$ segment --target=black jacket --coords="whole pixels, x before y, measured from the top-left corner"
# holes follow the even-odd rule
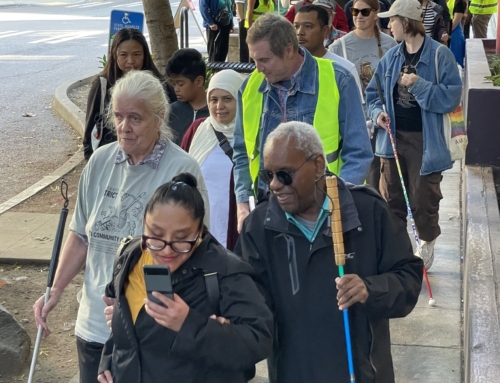
[[[181,329],[177,333],[158,324],[142,308],[134,325],[132,321],[129,307],[124,292],[124,283],[141,256],[140,242],[139,238],[133,240],[120,257],[114,269],[113,282],[107,286],[106,295],[116,299],[112,321],[112,333],[104,348],[99,371],[111,370],[114,383],[150,383],[161,382],[184,383],[209,383],[246,382],[254,376],[256,363],[266,358],[271,353],[272,341],[272,315],[252,279],[253,271],[247,263],[225,249],[207,232],[201,244],[184,264],[172,274],[173,290],[189,305],[190,311]],[[220,295],[220,315],[231,321],[230,325],[223,325],[209,317],[213,312],[206,291],[204,273],[218,272]]]
[[[275,316],[275,348],[273,366],[279,383],[341,383],[349,381],[343,319],[337,304],[335,278],[339,276],[334,260],[331,231],[326,220],[312,244],[295,225],[289,222],[275,197],[271,196],[257,206],[244,223],[235,252],[240,253],[255,269],[258,284]],[[416,304],[421,288],[423,265],[421,259],[414,256],[406,228],[374,190],[367,187],[349,185],[349,191],[343,183],[339,189],[347,259],[344,273],[360,275],[367,287],[370,296],[365,304],[357,303],[349,308],[349,313],[356,379],[357,383],[394,383],[394,375],[390,347],[389,318],[403,317],[409,314]]]
[[[172,141],[180,146],[184,135],[188,129],[194,121],[200,118],[206,118],[210,115],[209,111],[208,106],[204,106],[204,107],[198,110],[194,110],[189,102],[177,101],[173,103],[172,102],[169,115],[170,121],[170,126],[173,131],[175,136]]]

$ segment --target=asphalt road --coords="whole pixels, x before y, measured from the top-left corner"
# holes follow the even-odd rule
[[[81,79],[98,73],[100,69],[99,58],[107,52],[110,12],[115,9],[143,12],[142,1],[119,1],[105,0],[86,2],[70,0],[20,0],[26,3],[13,0],[0,0],[0,204],[41,179],[62,164],[77,150],[81,140],[73,130],[65,125],[50,109],[55,89],[64,82]],[[192,18],[190,24],[190,46],[206,52],[202,37]],[[174,13],[180,0],[174,0],[171,4]],[[146,24],[144,33],[148,36]]]

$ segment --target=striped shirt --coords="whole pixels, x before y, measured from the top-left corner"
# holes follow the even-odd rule
[[[434,26],[435,20],[435,15],[433,7],[430,3],[425,7],[424,8],[424,15],[423,22],[426,32],[427,35],[432,38],[432,34]]]

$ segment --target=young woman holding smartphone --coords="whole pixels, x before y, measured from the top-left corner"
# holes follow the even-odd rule
[[[272,315],[252,279],[252,267],[222,247],[202,224],[205,212],[203,199],[197,188],[197,181],[190,173],[183,173],[156,190],[145,208],[143,235],[132,240],[123,251],[116,264],[112,282],[107,286],[106,295],[116,299],[111,323],[112,334],[105,346],[102,356],[98,379],[100,383],[148,382],[219,383],[232,382],[246,382],[253,378],[255,364],[269,356],[272,345]],[[148,300],[142,267],[149,264],[166,265],[170,267],[174,296],[173,300],[157,292],[152,293],[164,306]],[[205,276],[216,273],[219,296],[218,308],[214,311]]]

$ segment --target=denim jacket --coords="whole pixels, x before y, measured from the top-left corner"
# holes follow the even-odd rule
[[[460,103],[461,98],[462,84],[456,61],[450,50],[444,47],[440,49],[438,54],[439,84],[437,86],[435,67],[435,56],[436,50],[441,44],[426,36],[420,59],[415,67],[419,78],[409,90],[420,106],[422,111],[423,151],[422,167],[419,174],[426,175],[435,172],[443,171],[452,167],[453,163],[444,136],[442,115],[454,111]],[[386,103],[387,112],[391,121],[391,131],[395,137],[397,128],[395,124],[393,96],[393,90],[399,77],[404,58],[403,42],[387,52],[378,65],[376,71],[380,78],[382,89]],[[375,122],[382,109],[382,105],[377,92],[375,78],[373,77],[366,90],[366,97],[369,115]],[[388,133],[384,129],[380,129],[377,136],[375,155],[385,158],[394,158],[393,152]]]
[[[271,84],[264,80],[259,88],[259,92],[263,93],[263,109],[258,144],[260,153],[262,153],[264,144],[269,134],[282,122],[283,110],[281,106],[279,92],[285,105],[287,121],[299,121],[313,124],[318,94],[318,70],[316,61],[306,49],[299,48],[304,60],[300,69],[291,79],[291,88],[290,92],[280,84]],[[343,164],[339,175],[345,180],[355,184],[362,184],[368,172],[373,155],[368,136],[359,92],[355,79],[348,70],[338,64],[334,64],[335,76],[340,97],[338,117],[342,148],[340,153]],[[247,153],[244,140],[242,106],[242,96],[248,81],[247,77],[239,91],[235,128],[234,153],[233,157],[236,199],[238,203],[246,202],[253,193]],[[263,181],[259,179],[259,188],[268,189]],[[263,155],[260,160],[263,167]]]

